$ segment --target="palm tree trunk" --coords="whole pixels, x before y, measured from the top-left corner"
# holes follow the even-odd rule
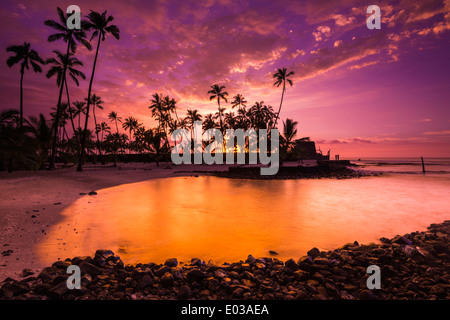
[[[69,138],[65,125],[63,128],[63,137],[65,135],[68,142]]]
[[[82,170],[82,163],[85,152],[86,138],[87,129],[88,125],[89,114],[91,95],[92,86],[94,77],[96,64],[101,40],[101,32],[99,32],[98,42],[95,56],[94,61],[93,68],[89,85],[88,94],[88,98],[86,110],[85,127],[85,128],[82,134],[81,145],[81,149],[79,155],[79,159],[77,169],[77,171],[81,172]]]
[[[132,143],[131,127],[130,128],[130,143],[129,150],[129,154],[130,156]]]
[[[58,99],[56,117],[54,125],[54,132],[52,149],[52,153],[49,166],[49,169],[55,169],[56,149],[57,138],[59,121],[61,112],[60,108],[63,90],[66,79],[67,64],[66,62],[66,66],[64,68],[62,80],[60,86],[59,98]],[[67,59],[68,59],[70,47],[70,41],[68,41],[67,49],[66,51],[66,55]]]
[[[278,127],[277,126],[277,120],[278,120],[282,105],[285,89],[285,80],[283,83],[283,87],[281,99],[280,105],[275,121],[274,128]]]
[[[60,119],[60,107],[64,85],[65,72],[64,70],[63,79],[60,86],[60,91],[58,100],[56,116],[54,126],[54,132],[52,150],[51,161],[50,159],[49,169],[55,169],[56,152],[56,148],[58,136],[58,130]]]
[[[117,119],[116,117],[115,121],[117,133],[118,135],[119,133],[117,121]]]
[[[70,100],[68,88],[67,81],[67,79],[65,79],[65,84],[67,97],[68,107],[69,114],[72,127],[76,140],[78,148],[79,146],[79,141],[77,133],[75,128],[73,115],[72,110],[70,106]]]
[[[104,164],[102,158],[100,143],[99,136],[97,128],[96,116],[95,111],[95,105],[93,105],[93,111],[95,127],[96,134],[97,140],[97,148],[99,155],[100,160],[102,164]]]
[[[23,84],[24,70],[24,66],[22,66],[21,69],[20,89],[20,127],[22,127],[23,123]]]
[[[170,149],[170,144],[167,133],[166,127],[164,124],[163,128],[164,130],[164,134],[166,138],[166,140],[167,148]]]
[[[220,107],[220,99],[219,96],[217,100],[218,102],[218,106],[219,114],[220,124],[222,135],[223,133],[223,126],[222,119],[222,115]]]

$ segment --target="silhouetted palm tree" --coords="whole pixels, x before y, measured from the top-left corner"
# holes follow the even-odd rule
[[[164,104],[162,94],[155,93],[152,95],[153,99],[151,101],[150,100],[151,104],[148,108],[150,109],[152,113],[152,117],[154,117],[157,121],[158,119],[158,127],[160,130],[161,126],[161,122],[162,118],[161,116],[163,112],[164,106]]]
[[[206,115],[203,121],[202,127],[204,131],[215,128],[217,128],[219,127],[215,120],[216,120],[217,117],[211,113]]]
[[[230,103],[232,104],[232,108],[238,107],[238,111],[239,110],[243,107],[246,107],[247,100],[246,102],[245,98],[241,95],[243,94],[236,94],[238,95],[234,96],[234,100]]]
[[[163,100],[166,112],[170,113],[169,114],[173,111],[175,115],[177,120],[179,120],[178,117],[177,112],[177,108],[176,103],[178,102],[174,99],[169,97],[170,96],[165,96]]]
[[[261,129],[267,129],[270,121],[273,114],[272,108],[273,107],[264,105],[264,101],[260,101],[262,102],[255,102],[255,103],[250,109],[248,113],[250,115],[250,119],[252,127],[256,130]]]
[[[164,139],[165,137],[165,144],[168,149],[170,145],[168,138],[167,131],[167,127],[173,127],[173,121],[170,113],[174,110],[176,114],[176,101],[168,96],[163,97],[162,93],[158,94],[156,93],[152,95],[153,99],[151,100],[151,104],[148,108],[152,111],[152,115],[158,122],[158,128],[162,133]]]
[[[227,130],[228,129],[236,129],[237,127],[237,120],[233,112],[229,112],[224,115],[224,118]]]
[[[77,149],[79,149],[80,142],[79,139],[78,135],[76,134],[76,130],[74,122],[74,113],[75,111],[73,107],[71,107],[69,91],[67,82],[67,78],[66,78],[64,83],[65,89],[66,87],[67,103],[67,110],[71,124],[73,132],[75,137]]]
[[[148,146],[150,150],[151,151],[155,153],[155,161],[158,168],[159,166],[159,162],[160,154],[165,151],[164,144],[162,143],[163,139],[162,134],[158,128],[157,128],[153,130],[150,130],[150,132],[146,134],[146,138],[148,141]]]
[[[287,118],[285,122],[283,120],[283,129],[282,142],[282,146],[286,151],[290,151],[294,143],[294,139],[296,135],[298,130],[297,129],[298,122],[293,120],[294,119]]]
[[[30,116],[28,120],[26,120],[29,126],[31,136],[34,137],[37,144],[37,153],[36,155],[41,169],[43,169],[45,163],[48,159],[52,141],[52,128],[45,116],[41,113],[38,117],[34,116]]]
[[[289,76],[294,75],[294,72],[292,71],[288,73],[286,68],[281,68],[283,69],[278,69],[278,70],[273,76],[276,80],[273,85],[276,85],[278,88],[281,84],[283,85],[281,98],[280,105],[279,109],[276,115],[274,127],[275,129],[277,125],[277,120],[278,120],[282,105],[283,101],[284,94],[286,90],[286,81],[288,82],[291,87],[293,85],[293,81],[290,79],[288,79]]]
[[[86,103],[83,101],[75,101],[71,104],[74,106],[74,117],[78,116],[78,128],[81,129],[80,121],[81,119],[81,115],[84,114],[85,116],[86,112]]]
[[[104,149],[106,153],[112,154],[113,158],[114,167],[118,166],[117,165],[117,154],[124,144],[126,140],[127,139],[125,134],[114,133],[114,134],[109,133],[106,137],[104,141]]]
[[[201,121],[202,117],[199,113],[197,109],[193,110],[189,110],[188,108],[187,112],[187,116],[185,118],[187,125],[190,129],[191,134],[191,138],[192,144],[191,143],[192,149],[193,150],[194,150],[195,144],[193,143],[194,139],[194,125],[195,121]]]
[[[90,44],[86,39],[86,34],[87,22],[84,20],[81,21],[81,29],[70,29],[67,25],[67,20],[73,14],[66,14],[61,8],[57,7],[57,11],[59,18],[59,22],[54,20],[46,20],[44,24],[56,30],[58,33],[53,34],[48,37],[48,42],[54,42],[61,39],[67,43],[66,57],[69,57],[69,52],[75,53],[77,46],[77,41],[83,45],[89,50],[93,49]],[[60,108],[63,85],[60,87],[60,92],[57,106],[56,123],[60,122],[59,121],[60,115]],[[52,150],[52,154],[50,162],[50,169],[53,169],[55,165],[55,150]],[[62,75],[61,83],[64,85],[66,81],[66,74],[65,69]],[[53,138],[56,146],[56,134]]]
[[[118,123],[119,122],[117,121],[122,122],[122,118],[118,116],[117,112],[113,111],[111,111],[108,116],[108,118],[111,122],[115,122],[117,133],[118,134],[119,134]]]
[[[111,129],[107,123],[103,121],[103,122],[100,123],[99,128],[100,126],[101,136],[101,140],[104,141],[104,132],[110,133],[110,129]]]
[[[92,111],[94,118],[94,125],[96,129],[95,132],[96,132],[97,142],[97,149],[99,153],[100,158],[101,156],[101,150],[99,137],[98,133],[100,132],[97,129],[98,124],[96,120],[96,114],[95,112],[96,108],[102,110],[103,110],[103,106],[101,105],[105,102],[102,101],[100,96],[98,96],[94,93],[95,94],[92,94],[90,99],[90,103],[92,106]],[[86,103],[88,99],[86,97],[85,99]]]
[[[20,75],[21,73],[20,82],[20,126],[24,125],[23,124],[23,80],[25,69],[29,70],[29,64],[31,64],[34,72],[42,73],[42,67],[38,64],[45,64],[44,60],[40,57],[38,53],[30,47],[30,43],[24,42],[24,45],[18,45],[10,46],[5,50],[15,53],[15,56],[10,56],[7,60],[8,67],[11,67],[16,64],[20,63]]]
[[[100,43],[106,39],[106,35],[109,34],[113,35],[116,39],[120,39],[120,33],[119,28],[115,25],[110,24],[114,18],[113,16],[107,16],[107,12],[106,10],[101,14],[97,12],[91,10],[90,14],[87,16],[88,20],[85,27],[89,30],[93,30],[93,33],[91,37],[91,41],[94,37],[98,37],[97,47],[93,65],[93,67],[89,85],[88,94],[88,101],[86,109],[85,130],[82,137],[81,142],[81,150],[78,163],[77,171],[82,171],[82,161],[84,154],[84,149],[86,141],[86,131],[88,127],[88,122],[90,107],[90,100],[92,87],[95,71],[98,56],[100,45]]]
[[[6,166],[8,172],[12,172],[15,165],[18,167],[27,167],[33,169],[38,169],[39,165],[40,165],[36,159],[36,143],[34,138],[29,134],[30,128],[25,125],[20,126],[20,112],[17,110],[5,110],[0,113],[0,167],[2,171]]]
[[[127,118],[126,118],[123,123],[122,125],[125,130],[129,130],[130,134],[130,146],[129,151],[131,151],[132,147],[132,132],[136,130],[140,125],[137,119],[131,116]]]
[[[66,80],[66,74],[69,70],[69,75],[76,84],[79,85],[78,77],[85,79],[84,73],[74,68],[77,66],[83,66],[83,63],[80,61],[70,53],[67,55],[62,54],[59,50],[52,51],[56,54],[57,58],[50,58],[46,60],[46,64],[50,64],[54,65],[47,71],[46,78],[50,78],[56,75],[57,77],[57,84],[60,89],[58,100],[55,120],[54,127],[52,152],[51,157],[49,169],[53,169],[55,165],[56,149],[56,145],[58,136],[57,131],[61,116],[61,103],[64,85]]]
[[[220,107],[220,100],[225,100],[223,101],[227,102],[226,96],[228,96],[228,93],[221,90],[225,89],[225,86],[220,86],[217,84],[215,84],[211,86],[211,90],[208,91],[208,94],[210,94],[210,101],[216,98],[217,98],[218,108],[220,122],[220,126],[222,133],[223,131],[223,124],[222,119],[223,111],[226,109]]]
[[[48,37],[48,42],[54,42],[61,39],[67,43],[67,50],[66,54],[69,54],[69,50],[73,53],[75,53],[77,46],[77,42],[81,43],[84,46],[89,50],[93,49],[90,44],[86,39],[87,22],[85,20],[81,20],[81,29],[71,29],[67,27],[67,20],[71,15],[65,13],[61,8],[57,7],[58,17],[59,15],[59,21],[49,20],[45,20],[44,24],[56,30],[58,33],[53,34]]]
[[[197,121],[201,121],[202,117],[200,113],[199,115],[199,110],[195,109],[196,110],[189,110],[188,108],[186,119],[192,131],[194,124],[194,122]]]
[[[238,110],[236,118],[236,125],[238,128],[242,128],[243,130],[247,130],[250,126],[250,120],[248,116],[248,112],[245,107],[243,107]]]

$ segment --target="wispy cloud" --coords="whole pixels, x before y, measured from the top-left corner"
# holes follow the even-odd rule
[[[450,130],[442,130],[438,131],[429,131],[422,133],[425,135],[450,135]]]

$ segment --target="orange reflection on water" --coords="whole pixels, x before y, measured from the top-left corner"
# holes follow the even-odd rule
[[[331,249],[351,241],[367,242],[375,241],[382,236],[392,236],[425,228],[428,224],[448,219],[449,203],[445,196],[450,190],[450,183],[446,178],[406,177],[372,178],[344,180],[276,180],[268,181],[246,180],[232,180],[214,177],[182,177],[152,180],[100,190],[97,196],[81,198],[63,211],[65,219],[51,229],[47,239],[37,246],[43,260],[48,263],[61,259],[82,255],[93,255],[97,249],[111,249],[127,263],[163,262],[166,258],[175,257],[182,261],[188,261],[195,256],[206,261],[212,259],[217,263],[244,260],[250,253],[256,257],[269,256],[269,250],[279,252],[279,259],[298,258],[314,246],[324,249]]]

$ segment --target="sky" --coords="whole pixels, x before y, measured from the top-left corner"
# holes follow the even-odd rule
[[[178,115],[184,115],[187,109],[198,109],[203,115],[217,111],[217,103],[209,100],[208,89],[215,83],[225,86],[230,101],[239,92],[248,101],[247,108],[260,100],[278,110],[282,90],[274,85],[272,75],[281,67],[295,72],[292,87],[287,87],[280,115],[281,119],[291,118],[298,122],[298,138],[309,136],[324,153],[331,149],[331,155],[339,154],[340,158],[401,157],[450,157],[450,0],[399,1],[323,0],[239,1],[233,0],[179,1],[113,0],[109,1],[77,0],[71,2],[42,0],[13,1],[3,0],[0,4],[0,61],[0,110],[19,107],[19,66],[8,67],[5,62],[10,54],[5,48],[27,41],[45,59],[54,56],[53,50],[65,51],[66,45],[63,41],[50,43],[46,40],[54,31],[42,23],[48,19],[58,20],[56,6],[65,10],[69,5],[77,4],[85,15],[91,10],[102,12],[106,10],[120,30],[120,41],[109,35],[101,44],[92,92],[102,97],[104,109],[96,113],[98,121],[107,121],[109,111],[115,111],[123,118],[133,115],[148,128],[156,125],[148,108],[153,93],[162,93],[177,99]],[[48,114],[57,105],[58,91],[55,78],[48,79],[44,76],[49,67],[45,66],[42,75],[27,71],[24,77],[24,115]],[[74,82],[68,82],[72,102],[86,98],[95,53],[79,46],[76,55],[85,65],[79,69],[88,77],[78,88]],[[367,29],[367,7],[374,4],[381,8],[381,29]],[[225,112],[231,111],[231,104],[227,103]]]

